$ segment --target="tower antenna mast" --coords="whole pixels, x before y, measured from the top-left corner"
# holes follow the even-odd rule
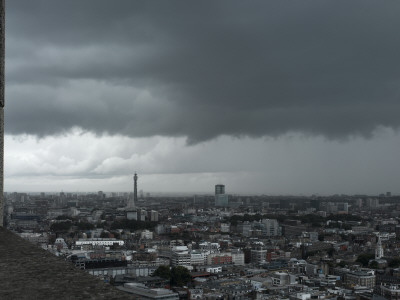
[[[135,207],[137,204],[138,199],[137,196],[137,183],[138,177],[136,172],[135,172],[133,177],[134,183],[134,192],[133,203]]]

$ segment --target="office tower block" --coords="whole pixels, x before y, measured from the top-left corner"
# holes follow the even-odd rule
[[[228,195],[225,194],[225,186],[220,184],[219,184],[215,186],[215,206],[219,206],[226,207],[229,205]]]
[[[225,194],[225,185],[219,184],[217,185],[215,185],[215,192],[216,196],[218,194]]]

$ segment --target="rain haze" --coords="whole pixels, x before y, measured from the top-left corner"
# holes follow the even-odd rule
[[[215,184],[224,183],[228,193],[247,194],[360,194],[399,193],[400,157],[400,41],[398,37],[400,2],[390,1],[140,1],[96,1],[12,0],[6,4],[5,191],[106,191],[132,191],[132,173],[139,173],[139,188],[147,192],[212,193]]]

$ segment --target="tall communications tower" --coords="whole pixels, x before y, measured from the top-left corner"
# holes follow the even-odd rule
[[[138,198],[137,197],[137,183],[138,177],[136,173],[136,171],[133,177],[134,183],[134,196],[133,200],[134,198],[133,202],[134,200],[134,205],[137,205]]]
[[[4,92],[5,82],[4,73],[5,51],[5,4],[5,0],[0,0],[0,53],[0,115],[0,227],[3,227],[3,220],[4,198],[3,194],[4,190],[4,168],[3,170],[4,162]]]

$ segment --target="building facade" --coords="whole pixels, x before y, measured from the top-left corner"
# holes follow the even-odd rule
[[[217,184],[219,185],[215,185],[215,206],[223,207],[227,207],[229,204],[228,194],[227,196],[225,193],[225,186],[221,184]]]

